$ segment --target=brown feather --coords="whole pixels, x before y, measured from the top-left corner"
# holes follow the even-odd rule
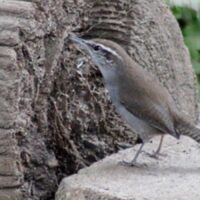
[[[123,67],[118,68],[120,69],[118,76],[120,81],[119,88],[119,95],[121,103],[125,106],[128,111],[132,113],[139,118],[147,122],[152,126],[158,129],[164,133],[168,133],[178,137],[175,131],[173,120],[173,117],[171,111],[176,112],[176,108],[174,103],[171,97],[166,88],[162,86],[160,82],[152,76],[152,74],[141,67],[135,62],[134,62],[121,46],[111,41],[99,39],[96,39],[92,41],[98,42],[112,49],[123,58]]]

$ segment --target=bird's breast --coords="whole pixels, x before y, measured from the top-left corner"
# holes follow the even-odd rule
[[[150,139],[155,135],[161,134],[160,133],[160,131],[151,126],[146,122],[140,119],[133,114],[128,111],[123,105],[117,105],[116,109],[117,111],[120,115],[129,125],[136,133],[140,135],[141,138],[144,142],[149,140]]]
[[[107,87],[112,102],[115,107],[117,112],[121,117],[124,121],[126,121],[131,128],[132,129],[138,134],[139,134],[141,138],[143,141],[147,141],[153,137],[155,135],[160,134],[160,132],[156,129],[144,121],[138,118],[132,113],[131,113],[120,103],[120,99],[118,89],[117,84],[113,83],[115,82],[113,80],[112,84],[107,82],[106,85],[106,89]]]

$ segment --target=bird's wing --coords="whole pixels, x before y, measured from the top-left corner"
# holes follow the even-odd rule
[[[159,130],[165,133],[174,133],[174,129],[172,121],[166,109],[164,109],[158,105],[155,105],[151,104],[150,106],[142,105],[140,103],[133,101],[130,103],[124,99],[121,102],[126,109],[131,113],[132,113],[137,117],[145,121],[150,125]]]
[[[174,128],[173,118],[170,111],[169,104],[171,103],[168,97],[169,97],[168,91],[152,79],[142,78],[142,82],[136,77],[133,79],[128,76],[135,76],[138,74],[130,74],[121,82],[119,92],[120,102],[129,112],[134,114],[137,117],[145,121],[150,125],[156,128],[165,133],[169,133],[176,137],[176,134]]]

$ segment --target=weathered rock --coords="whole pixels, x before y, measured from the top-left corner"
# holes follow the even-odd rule
[[[123,0],[112,1],[108,0],[97,1],[77,0],[0,0],[0,140],[0,176],[1,182],[0,199],[22,199],[21,194],[26,199],[52,199],[58,183],[63,177],[76,172],[80,169],[124,147],[136,143],[136,134],[131,131],[115,112],[103,86],[100,73],[89,61],[85,56],[79,54],[65,39],[70,31],[83,33],[89,37],[98,36],[117,40],[142,67],[146,67],[155,74],[168,88],[180,109],[190,114],[191,119],[195,121],[197,110],[197,102],[196,83],[187,51],[184,46],[183,39],[176,22],[169,10],[160,0],[131,0],[127,1]]]
[[[92,7],[88,12],[89,18],[88,17],[89,30],[85,33],[87,37],[97,37],[110,39],[115,41],[122,45],[135,61],[152,73],[157,77],[170,92],[179,109],[190,115],[189,117],[195,121],[198,114],[196,101],[197,99],[197,90],[190,90],[196,84],[196,80],[194,74],[191,70],[192,66],[191,66],[187,48],[185,48],[182,35],[181,35],[179,27],[175,18],[170,11],[164,1],[156,0],[126,0],[128,1],[120,0],[115,1],[103,0],[99,1],[93,0],[91,1]],[[188,64],[184,65],[183,66],[183,62]],[[188,92],[188,96],[184,94]]]
[[[194,200],[199,198],[200,194],[199,188],[200,170],[200,157],[199,155],[200,151],[199,144],[187,137],[183,137],[178,141],[170,136],[166,136],[162,151],[163,154],[158,161],[150,157],[144,152],[153,152],[160,138],[155,138],[152,143],[148,143],[144,148],[144,151],[138,159],[138,163],[143,164],[141,167],[134,167],[124,166],[118,162],[125,160],[131,160],[138,146],[138,145],[131,149],[122,151],[117,154],[108,157],[98,162],[87,168],[80,170],[78,174],[65,178],[61,183],[56,195],[56,200],[92,200],[91,195],[94,200],[100,199],[113,200],[115,199],[126,200],[157,199],[167,200],[176,199],[187,200],[189,199]]]

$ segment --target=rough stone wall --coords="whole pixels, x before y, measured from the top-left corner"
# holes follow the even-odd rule
[[[114,1],[105,0],[99,1],[92,0],[93,4],[90,10],[87,24],[89,28],[85,33],[85,37],[100,37],[114,40],[123,46],[135,61],[152,73],[159,79],[172,95],[179,109],[190,115],[189,117],[196,121],[198,113],[196,101],[197,103],[197,90],[193,89],[196,82],[196,78],[191,68],[192,68],[187,48],[183,44],[183,38],[181,34],[176,20],[164,2],[157,0],[142,1],[138,0],[130,0],[126,1],[122,0]]]
[[[72,45],[64,42],[69,32],[74,31],[88,37],[95,36],[113,39],[123,45],[136,61],[156,73],[172,93],[180,108],[190,113],[191,118],[195,119],[197,103],[196,98],[196,82],[191,67],[188,54],[184,47],[180,31],[168,9],[159,1],[137,0],[128,1],[120,0],[115,1],[53,0],[38,0],[28,1],[12,0],[6,1],[0,0],[0,117],[1,156],[0,173],[0,199],[8,200],[25,199],[54,199],[54,193],[62,177],[74,173],[79,169],[127,146],[136,142],[136,136],[121,120],[116,114],[102,83],[101,75],[94,65],[82,54],[74,49]]]
[[[21,89],[22,72],[23,70],[21,64],[22,60],[19,60],[17,46],[20,40],[20,32],[19,34],[20,23],[22,23],[26,30],[30,29],[31,23],[27,17],[32,15],[34,8],[27,3],[25,3],[23,7],[16,2],[10,2],[0,1],[0,141],[0,147],[1,151],[0,156],[0,199],[5,200],[9,200],[13,199],[20,200],[23,198],[20,191],[23,184],[23,169],[17,137],[26,125],[25,126],[26,122],[20,117],[19,108]],[[21,12],[23,12],[25,18],[21,18]]]

